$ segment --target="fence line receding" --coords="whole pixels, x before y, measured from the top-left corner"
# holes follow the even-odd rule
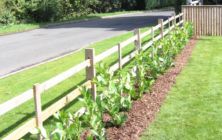
[[[10,140],[19,139],[37,127],[38,128],[42,127],[44,121],[46,120],[55,113],[70,103],[74,100],[81,94],[79,88],[76,89],[69,93],[65,96],[61,98],[56,102],[51,105],[44,110],[42,110],[41,99],[41,94],[45,94],[43,92],[53,87],[84,69],[86,70],[86,83],[82,84],[90,88],[94,98],[96,97],[96,85],[92,84],[92,79],[95,78],[96,74],[95,68],[95,64],[101,61],[114,53],[118,53],[118,61],[113,65],[109,68],[113,71],[120,69],[124,65],[131,61],[136,55],[138,51],[142,51],[146,50],[152,46],[154,42],[161,39],[177,26],[181,26],[184,22],[183,18],[183,13],[172,17],[164,21],[160,19],[157,25],[146,31],[141,33],[139,29],[135,29],[134,36],[124,41],[102,53],[96,56],[94,49],[85,49],[85,60],[79,64],[60,74],[40,84],[35,84],[32,89],[30,89],[18,96],[13,98],[5,103],[0,104],[0,116],[4,114],[26,102],[34,97],[35,109],[36,115],[32,118],[25,122],[11,133],[2,139],[5,140]],[[134,42],[135,50],[123,58],[122,54],[122,49],[132,43]],[[150,41],[143,45],[142,44],[141,40],[148,36],[152,37]],[[154,35],[155,30],[159,32],[159,35]]]

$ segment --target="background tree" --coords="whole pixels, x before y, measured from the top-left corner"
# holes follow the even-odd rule
[[[23,22],[43,22],[56,21],[69,20],[78,17],[87,15],[91,13],[100,13],[117,11],[128,10],[140,10],[158,8],[174,5],[175,0],[0,0],[0,24],[11,24]],[[180,2],[179,0],[176,1]]]
[[[177,14],[181,12],[181,5],[185,5],[186,4],[186,0],[175,0],[175,11]]]

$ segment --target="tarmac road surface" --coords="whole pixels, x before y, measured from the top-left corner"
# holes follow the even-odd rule
[[[140,27],[145,27],[149,25],[152,25],[157,23],[158,18],[162,18],[166,19],[173,14],[173,11],[150,11],[146,12],[120,15],[102,19],[98,19],[86,21],[75,22],[56,26],[52,26],[47,28],[42,28],[26,32],[13,34],[12,35],[0,36],[0,77],[5,75],[39,63],[62,55],[79,49],[87,46],[91,43],[95,42],[127,32]]]

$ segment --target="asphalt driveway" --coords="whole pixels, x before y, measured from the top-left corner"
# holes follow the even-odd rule
[[[100,19],[96,20],[84,21],[56,26],[45,28],[38,29],[22,33],[13,34],[13,35],[0,36],[0,77],[7,74],[11,73],[29,66],[34,65],[39,63],[59,56],[79,49],[88,45],[91,43],[95,42],[130,31],[136,28],[140,27],[144,27],[149,25],[156,24],[158,18],[163,18],[165,19],[172,15],[173,11],[157,11],[153,12],[136,13],[127,15],[116,16],[111,18]]]

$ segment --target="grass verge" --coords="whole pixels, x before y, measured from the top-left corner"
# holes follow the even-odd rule
[[[86,16],[72,18],[68,20],[59,21],[55,22],[43,23],[25,23],[17,24],[7,25],[1,26],[0,24],[0,35],[4,35],[14,33],[22,32],[31,30],[36,29],[43,27],[46,27],[50,25],[56,24],[61,24],[69,22],[73,22],[81,20],[98,19],[105,17],[111,16],[124,14],[140,12],[138,11],[122,11],[120,12],[116,12],[104,13],[90,14]]]
[[[171,90],[168,95],[166,100],[160,111],[157,115],[156,119],[146,131],[142,134],[141,140],[149,140],[147,139],[156,140],[179,140],[189,140],[193,139],[198,140],[213,139],[221,139],[222,135],[222,131],[221,126],[222,122],[221,117],[222,119],[222,101],[221,103],[222,97],[222,67],[221,62],[222,64],[221,50],[222,52],[221,43],[222,45],[221,37],[202,37],[198,42],[196,47],[193,52],[188,64],[182,72],[177,78],[176,84]]]
[[[18,95],[30,88],[31,88],[33,84],[43,82],[68,69],[74,66],[84,60],[84,49],[58,60],[44,64],[16,74],[6,78],[0,80],[0,92],[1,90],[0,99],[0,104],[12,98],[13,97]],[[22,124],[32,116],[34,115],[34,107],[33,100],[31,100],[13,110],[0,117],[0,138],[13,130],[17,127]],[[82,71],[68,79],[47,91],[42,95],[42,101],[43,109],[47,107],[68,93],[85,80],[85,71]],[[95,48],[96,53],[97,55],[112,47],[118,43],[127,39],[133,35],[131,32],[125,34],[102,41],[89,46],[91,48]],[[118,55],[117,53],[104,60],[104,62],[110,65],[117,61]],[[76,100],[66,108],[67,110],[74,111],[82,105]],[[134,50],[134,46],[135,45],[131,44],[124,49],[123,50],[123,56]],[[151,38],[147,37],[143,40],[143,44],[144,43]],[[148,29],[147,28],[143,28],[142,32]]]

